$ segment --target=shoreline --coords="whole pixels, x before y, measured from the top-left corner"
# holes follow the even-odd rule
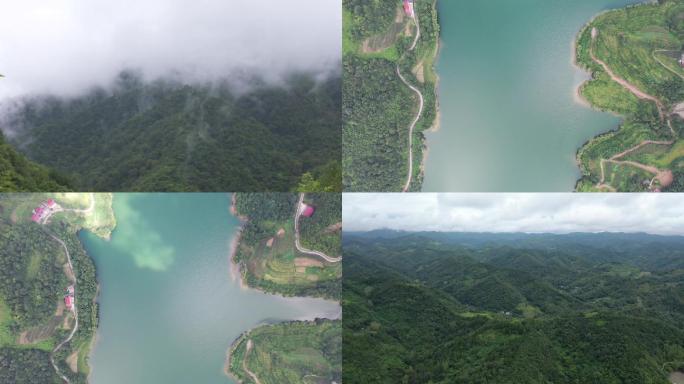
[[[223,370],[225,375],[239,384],[243,383],[231,370],[232,356],[234,351],[240,346],[242,342],[246,340],[253,331],[262,327],[279,325],[283,324],[302,323],[310,325],[316,324],[316,320],[320,319],[328,321],[342,321],[340,317],[334,319],[322,318],[316,318],[308,320],[288,320],[275,323],[269,323],[263,322],[241,333],[231,344],[227,352]]]
[[[231,281],[237,281],[241,290],[246,290],[250,288],[244,280],[242,274],[242,270],[239,263],[235,259],[236,253],[241,240],[243,228],[248,219],[247,216],[238,214],[236,203],[236,195],[234,192],[231,196],[231,204],[229,210],[230,214],[237,218],[240,222],[240,226],[231,241],[229,248],[229,257]]]
[[[324,298],[305,296],[286,296],[280,293],[271,293],[257,287],[252,287],[248,285],[243,277],[241,268],[239,263],[234,260],[241,238],[244,225],[248,220],[247,215],[239,215],[236,204],[236,195],[234,192],[231,197],[231,203],[229,212],[240,220],[240,227],[231,241],[229,253],[230,273],[232,281],[238,280],[241,291],[254,290],[261,293],[278,297],[282,299],[291,299],[295,298],[314,299],[328,300]],[[317,317],[311,320],[304,319],[287,320],[271,324],[267,323],[261,323],[247,330],[238,336],[230,345],[226,352],[226,358],[224,364],[224,374],[231,379],[241,384],[243,382],[230,371],[230,367],[234,350],[238,347],[243,338],[247,336],[255,329],[266,325],[281,324],[289,322],[314,322]],[[336,303],[340,306],[340,310],[335,319],[321,318],[333,321],[337,320],[341,321],[342,313],[340,300],[330,300]]]
[[[640,3],[627,5],[625,7],[606,9],[592,16],[579,30],[575,35],[571,42],[571,65],[578,71],[585,75],[585,80],[581,81],[574,89],[573,96],[573,101],[581,106],[598,112],[610,114],[622,120],[615,127],[587,138],[584,143],[577,148],[575,154],[575,162],[579,170],[580,176],[575,182],[572,192],[577,192],[580,184],[585,177],[589,176],[588,170],[584,169],[581,161],[581,157],[585,149],[597,140],[600,140],[619,131],[624,121],[625,117],[614,111],[605,110],[598,107],[593,104],[582,95],[582,90],[585,85],[595,80],[595,72],[578,61],[578,43],[582,36],[592,24],[595,20],[603,15],[616,10],[647,5],[657,3],[657,0],[648,0]]]
[[[429,128],[420,131],[422,135],[421,139],[422,153],[417,180],[420,188],[418,190],[419,192],[423,190],[424,179],[429,152],[429,148],[427,134],[439,132],[441,128],[441,114],[439,92],[440,77],[436,68],[436,64],[439,58],[443,43],[441,37],[441,30],[439,22],[439,17],[437,7],[437,0],[433,4],[433,13],[435,18],[434,22],[437,26],[437,30],[440,31],[440,35],[436,38],[431,70],[434,75],[435,79],[433,90],[435,109],[435,117]]]

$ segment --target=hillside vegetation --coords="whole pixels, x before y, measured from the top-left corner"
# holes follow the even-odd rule
[[[288,296],[312,296],[330,298],[338,298],[340,294],[342,269],[341,263],[330,263],[318,257],[302,254],[296,250],[294,240],[294,219],[299,195],[292,193],[240,193],[235,195],[235,203],[236,213],[245,219],[239,243],[235,252],[233,261],[240,267],[242,279],[247,285],[272,293],[278,293]],[[331,250],[339,252],[340,232],[328,230],[331,224],[341,222],[341,194],[322,194],[307,194],[307,201],[317,205],[317,209],[313,217],[300,219],[302,230],[302,241],[306,240],[307,246],[322,248],[317,250]]]
[[[580,94],[596,108],[621,115],[624,119],[619,129],[602,135],[588,142],[577,154],[584,175],[577,185],[578,191],[684,191],[684,145],[681,139],[684,129],[684,71],[678,61],[684,50],[684,1],[672,0],[629,7],[604,13],[592,20],[579,34],[577,44],[577,62],[593,73],[593,79],[581,87]]]
[[[343,7],[343,136],[343,183],[345,191],[401,191],[407,179],[409,150],[408,145],[409,127],[418,110],[418,97],[397,76],[397,65],[405,79],[422,92],[425,100],[424,110],[414,132],[413,148],[414,168],[411,190],[420,190],[422,174],[423,131],[432,126],[436,111],[436,76],[433,69],[433,62],[436,55],[439,31],[434,0],[416,0],[416,10],[421,36],[414,50],[409,50],[416,33],[415,22],[405,15],[400,0],[365,1],[361,0],[343,0]]]
[[[343,307],[345,318],[343,326],[344,369],[345,383],[668,383],[668,375],[684,366],[684,239],[642,235],[603,235],[577,234],[565,236],[546,235],[438,234],[396,234],[345,236],[345,278],[343,284]]]
[[[103,217],[111,217],[107,222],[100,220],[95,226],[86,214],[71,212],[55,213],[48,224],[43,226],[29,220],[31,211],[50,196],[65,208],[86,209],[86,205],[76,205],[81,200],[78,195],[31,194],[27,195],[0,194],[0,383],[63,383],[50,363],[50,355],[56,346],[67,337],[74,325],[74,315],[65,308],[63,301],[66,287],[71,284],[66,265],[67,260],[63,248],[51,235],[64,240],[71,256],[77,282],[76,299],[79,316],[79,326],[74,338],[56,353],[54,359],[61,372],[67,376],[72,383],[86,383],[89,370],[87,360],[92,339],[97,326],[97,306],[95,302],[97,287],[95,266],[82,247],[76,232],[81,229],[95,229],[101,234],[109,233],[114,227],[113,215],[106,215],[105,210],[111,212],[111,195],[97,195],[94,212]],[[68,356],[72,356],[73,367],[67,363]]]
[[[292,75],[281,85],[270,85],[257,80],[238,92],[227,84],[188,85],[168,80],[148,82],[131,72],[122,72],[111,90],[98,89],[80,97],[67,99],[48,96],[27,98],[12,118],[21,133],[15,141],[28,157],[40,164],[47,164],[72,178],[77,190],[112,191],[288,191],[297,189],[340,190],[341,125],[340,110],[341,81],[338,75],[319,81],[307,75]]]
[[[4,136],[0,131],[0,192],[54,191],[63,191],[71,189],[70,183],[66,178],[47,168],[32,162],[19,153],[9,144],[5,140]]]
[[[231,349],[230,372],[244,384],[257,384],[245,370],[245,368],[252,372],[262,384],[320,384],[336,382],[342,383],[342,325],[340,320],[317,319],[309,322],[296,321],[262,326],[249,331],[236,340]]]

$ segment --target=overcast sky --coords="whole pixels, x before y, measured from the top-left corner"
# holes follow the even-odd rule
[[[0,80],[0,98],[37,92],[73,93],[95,84],[107,84],[122,68],[137,68],[153,78],[173,70],[203,78],[224,75],[239,68],[255,69],[272,75],[295,69],[323,70],[339,65],[341,54],[341,4],[338,0],[47,0],[0,1],[0,73],[7,77]]]
[[[669,234],[684,235],[684,195],[680,194],[442,194],[423,193],[419,194],[343,194],[343,218],[345,231],[362,231],[385,228],[415,231],[492,232],[546,232],[557,233],[580,232],[646,232],[656,234]]]

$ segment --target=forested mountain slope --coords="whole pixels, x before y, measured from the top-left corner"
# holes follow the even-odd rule
[[[587,234],[530,236],[525,246],[492,246],[498,235],[488,234],[488,245],[464,246],[414,235],[382,239],[367,236],[345,236],[345,276],[343,284],[344,332],[344,378],[347,383],[648,383],[667,383],[670,372],[684,368],[684,268],[681,263],[664,267],[659,253],[681,254],[680,239],[659,236],[635,235],[642,241],[647,238],[652,247],[627,251],[630,242],[621,245],[622,252],[611,250],[607,244],[621,235],[611,235]],[[546,247],[562,238],[566,251]],[[524,239],[528,234],[501,235],[503,243],[512,238]],[[475,234],[472,242],[480,242],[484,234]],[[463,242],[469,234],[453,234]],[[583,245],[588,238],[592,246]]]
[[[0,191],[14,191],[18,192],[31,191],[63,191],[71,189],[69,182],[66,178],[47,168],[32,162],[16,151],[11,145],[9,145],[0,131]]]
[[[122,72],[112,90],[97,89],[77,98],[36,97],[25,99],[22,105],[9,120],[15,125],[9,128],[19,132],[15,144],[34,161],[49,165],[73,178],[78,190],[121,191],[240,191],[295,190],[301,182],[323,190],[340,190],[340,79],[338,74],[320,82],[308,75],[292,75],[281,85],[272,85],[256,80],[238,92],[228,83],[189,85],[170,80],[145,81],[132,72]]]

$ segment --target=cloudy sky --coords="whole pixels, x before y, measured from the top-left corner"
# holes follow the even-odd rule
[[[2,1],[0,12],[0,73],[7,77],[0,80],[0,98],[37,92],[73,93],[95,84],[106,85],[123,67],[142,70],[147,76],[156,77],[172,71],[203,79],[218,76],[241,69],[256,70],[273,76],[292,69],[324,70],[339,65],[341,53],[341,8],[339,0],[124,0],[22,0],[18,1]]]
[[[423,193],[419,194],[343,194],[343,218],[345,231],[362,231],[385,228],[416,231],[515,232],[550,232],[557,233],[580,232],[646,232],[656,234],[669,234],[684,235],[684,195],[676,194],[439,194]]]

